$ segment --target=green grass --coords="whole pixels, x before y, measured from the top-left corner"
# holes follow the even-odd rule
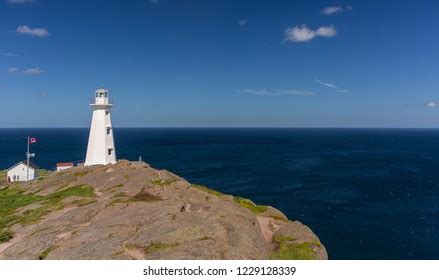
[[[288,222],[289,220],[281,216],[275,215],[273,215],[269,216],[275,220],[281,221]]]
[[[78,206],[83,206],[97,202],[96,200],[89,198],[82,198],[84,199],[79,199],[72,202],[74,204]]]
[[[115,192],[120,188],[124,186],[124,184],[118,184],[116,185],[115,185],[109,188],[108,189],[109,192]]]
[[[120,197],[124,197],[128,196],[127,193],[123,192],[119,192],[117,193],[112,197],[115,198]]]
[[[0,230],[0,244],[3,243],[7,242],[8,241],[13,238],[13,232],[9,230]]]
[[[112,206],[118,204],[125,203],[129,203],[129,200],[126,198],[115,198],[117,199],[113,199],[107,206],[110,205],[108,206]]]
[[[33,232],[29,235],[32,236],[36,234],[44,231],[53,228],[53,226],[48,226],[44,227],[40,227],[36,229],[33,231],[31,231]]]
[[[15,184],[5,189],[0,191],[0,230],[3,230],[17,220],[15,212],[18,209],[40,201],[44,198],[33,194],[23,194],[24,190]]]
[[[18,223],[25,225],[31,224],[35,223],[39,221],[41,217],[55,210],[58,210],[63,208],[62,200],[68,197],[76,196],[85,197],[90,197],[94,195],[93,191],[91,187],[86,185],[80,185],[67,188],[53,193],[46,196],[38,197],[42,202],[42,206],[36,209],[30,210],[25,211],[18,219]]]
[[[35,223],[39,221],[41,217],[55,210],[61,209],[63,207],[62,200],[67,197],[75,196],[90,197],[94,195],[92,188],[86,185],[73,186],[62,190],[57,191],[46,196],[41,196],[33,194],[24,194],[24,190],[16,184],[14,184],[9,187],[0,191],[0,231],[3,232],[7,231],[9,227],[18,223],[24,225]],[[26,210],[21,213],[17,213],[18,209],[38,203],[40,207]]]
[[[171,248],[174,248],[180,245],[180,243],[176,242],[174,243],[151,243],[149,246],[145,247],[145,254],[153,253],[159,251]]]
[[[0,186],[5,185],[7,182],[7,172],[5,169],[4,171],[0,171]]]
[[[118,251],[113,251],[111,255],[111,256],[116,257],[121,255],[125,253],[125,250],[116,250]]]
[[[86,185],[77,185],[79,186],[75,186],[64,189],[53,193],[45,197],[52,201],[60,201],[67,197],[75,196],[88,197],[93,196],[93,190],[90,186]]]
[[[251,200],[240,197],[235,197],[234,200],[236,203],[243,207],[248,209],[252,212],[258,214],[266,212],[267,208],[267,206],[257,205],[253,202]]]
[[[157,179],[159,180],[150,181],[155,185],[160,186],[162,187],[170,185],[170,184],[174,182],[172,181],[168,181],[161,179]]]
[[[73,174],[73,175],[77,177],[81,177],[85,176],[88,172],[89,171],[79,171],[81,172],[77,172]]]
[[[207,236],[203,236],[205,237],[201,237],[196,240],[199,241],[203,241],[208,240],[211,238]]]
[[[44,177],[50,174],[51,172],[51,171],[44,169],[38,169],[37,173],[38,175],[38,177]]]
[[[204,186],[200,185],[192,184],[192,188],[193,187],[200,190],[208,193],[215,196],[219,196],[217,197],[224,195],[224,194],[215,190],[213,190]]]
[[[320,244],[311,242],[306,242],[298,244],[293,242],[295,239],[289,236],[281,235],[279,236],[274,236],[272,241],[276,243],[277,247],[276,251],[270,255],[270,259],[275,260],[315,260],[317,256],[312,247],[315,246],[320,246]]]
[[[49,247],[40,253],[38,257],[39,260],[43,260],[47,258],[48,254],[56,248],[53,246],[51,246]]]
[[[62,204],[50,205],[50,206],[46,204],[46,205],[41,206],[37,209],[29,210],[24,211],[22,215],[18,215],[16,221],[18,223],[22,225],[27,225],[37,223],[41,218],[43,216],[49,213],[54,210],[60,209],[62,208]]]

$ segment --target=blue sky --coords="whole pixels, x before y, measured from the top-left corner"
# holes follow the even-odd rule
[[[439,127],[439,121],[439,22],[437,1],[252,1],[225,0],[221,1],[159,0],[106,1],[0,0],[0,127],[69,127],[88,126],[91,118],[89,103],[95,89],[102,85],[109,89],[115,104],[112,114],[114,126],[181,127],[242,127]]]

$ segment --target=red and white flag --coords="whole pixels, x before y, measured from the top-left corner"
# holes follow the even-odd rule
[[[32,144],[37,142],[37,139],[34,137],[30,137],[29,139],[29,143]]]

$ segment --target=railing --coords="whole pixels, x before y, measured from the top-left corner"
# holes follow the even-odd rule
[[[73,163],[73,166],[79,166],[84,165],[85,159],[81,160],[75,161]]]
[[[99,98],[93,98],[90,100],[90,104],[103,105],[113,105],[114,103],[113,104],[113,99],[105,98],[101,98],[97,97]]]

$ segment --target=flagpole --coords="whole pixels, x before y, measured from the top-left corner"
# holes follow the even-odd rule
[[[30,142],[29,144],[30,140],[28,135],[27,142],[27,176],[26,181],[30,180],[29,179],[29,158],[30,154],[28,153],[30,153],[29,148],[30,150]]]

